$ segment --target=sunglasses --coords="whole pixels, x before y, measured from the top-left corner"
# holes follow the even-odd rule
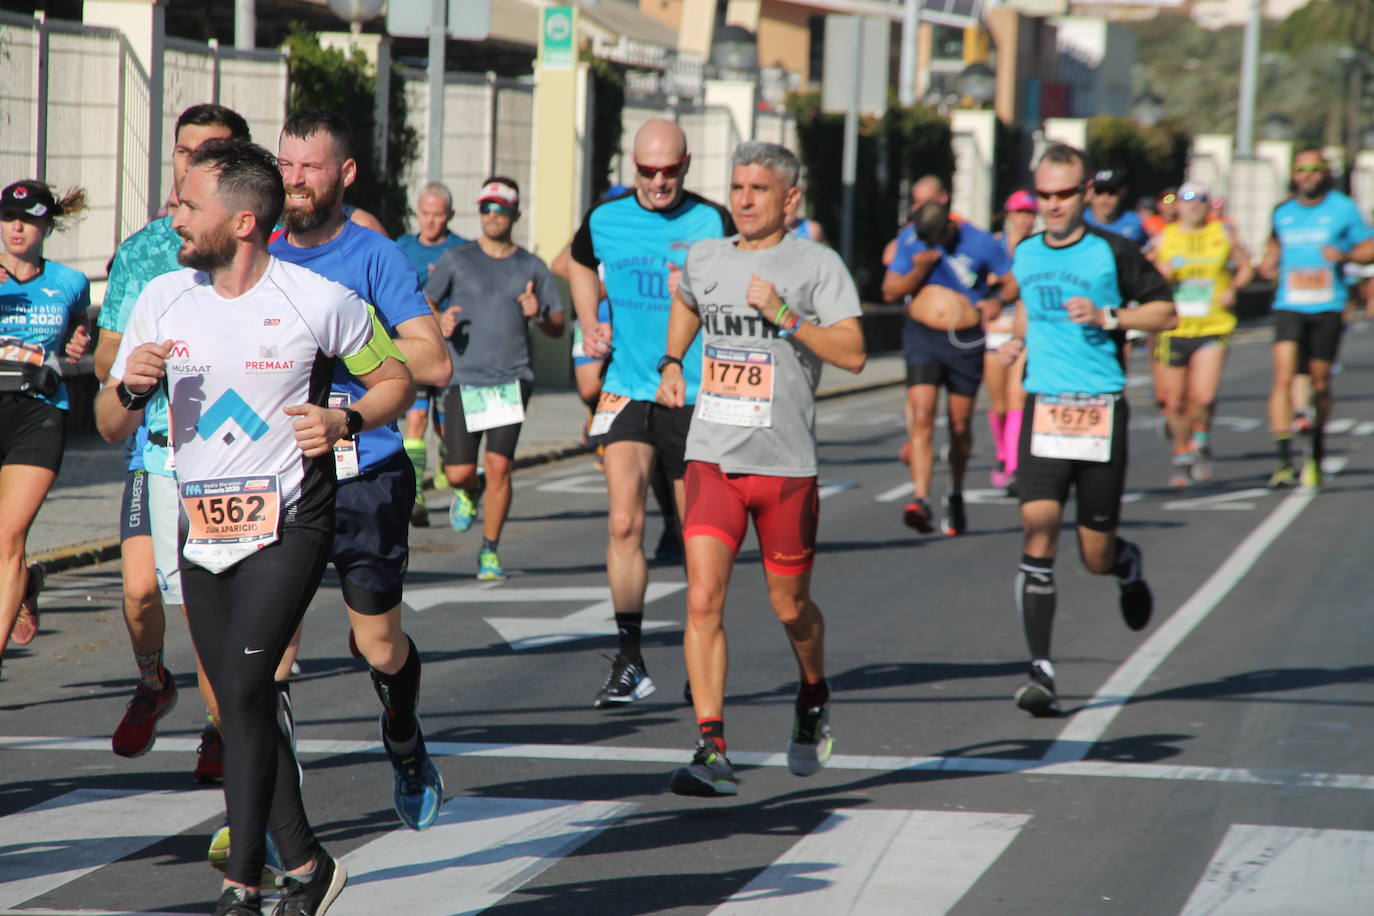
[[[1204,195],[1192,192],[1188,192],[1180,195],[1179,199],[1183,201],[1201,201],[1205,202],[1208,198]]]
[[[660,171],[666,179],[675,179],[684,172],[688,164],[689,159],[685,158],[679,162],[659,167],[649,166],[636,162],[635,165],[638,175],[646,179],[654,179]]]
[[[1327,170],[1326,165],[1316,164],[1306,164],[1308,165],[1294,166],[1293,171],[1296,173],[1321,173]]]
[[[1161,197],[1161,203],[1172,203],[1177,200],[1177,196],[1174,194],[1166,194]]]
[[[517,211],[516,209],[493,201],[484,201],[479,206],[479,212],[483,214],[496,213],[501,215],[514,216]]]
[[[1085,189],[1086,184],[1080,184],[1071,188],[1052,191],[1035,190],[1035,195],[1042,200],[1049,200],[1066,201],[1081,193]]]

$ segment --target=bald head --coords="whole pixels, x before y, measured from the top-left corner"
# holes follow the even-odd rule
[[[684,178],[690,162],[685,134],[677,124],[667,119],[651,119],[641,126],[635,136],[633,153],[636,169],[635,187],[638,200],[646,209],[663,211],[675,208],[682,199]]]
[[[949,200],[948,192],[943,182],[937,175],[926,175],[917,180],[913,185],[911,190],[912,210],[916,209],[928,203],[948,204]]]
[[[636,133],[633,152],[635,161],[650,165],[650,157],[661,157],[664,162],[678,162],[687,154],[686,136],[676,123],[668,119],[656,118],[644,123]]]

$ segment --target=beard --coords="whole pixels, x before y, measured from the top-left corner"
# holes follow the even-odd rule
[[[227,266],[233,261],[236,248],[234,239],[229,232],[226,224],[204,233],[200,239],[186,239],[177,254],[178,264],[210,274]]]
[[[290,233],[308,233],[317,230],[327,222],[342,193],[341,184],[336,184],[321,194],[317,194],[313,189],[303,186],[286,189],[288,197],[281,218],[282,223]],[[308,202],[301,205],[292,205],[289,195],[303,192],[309,196]]]

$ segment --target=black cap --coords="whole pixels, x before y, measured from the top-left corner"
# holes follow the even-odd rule
[[[1124,173],[1108,169],[1099,171],[1093,176],[1092,185],[1094,190],[1106,193],[1118,193],[1125,187],[1125,178]]]
[[[52,216],[56,215],[57,204],[50,188],[41,182],[25,180],[13,183],[0,192],[0,212],[21,212],[35,217]]]

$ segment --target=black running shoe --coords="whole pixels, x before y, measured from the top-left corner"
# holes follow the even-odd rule
[[[962,534],[966,530],[967,522],[962,493],[952,492],[946,496],[944,517],[942,521],[942,532],[948,536],[956,536]]]
[[[1119,604],[1124,621],[1130,630],[1137,631],[1144,629],[1150,621],[1153,607],[1152,591],[1143,576],[1143,559],[1139,549],[1133,542],[1126,542],[1122,559],[1131,564],[1130,574],[1119,580]]]
[[[413,527],[430,527],[430,521],[427,506],[421,497],[415,501],[412,508],[410,522]]]
[[[212,916],[262,916],[260,893],[252,891],[245,887],[234,885],[224,889]]]
[[[602,687],[594,699],[594,707],[600,709],[628,704],[653,694],[657,688],[649,677],[642,658],[630,659],[618,654],[612,661],[611,669]]]
[[[1029,681],[1016,692],[1014,699],[1017,706],[1035,717],[1058,717],[1061,713],[1053,678],[1038,665],[1033,662],[1030,667]]]
[[[699,797],[717,797],[738,795],[738,784],[731,765],[725,756],[717,751],[704,740],[698,740],[692,762],[688,765],[679,769],[673,774],[669,788],[674,794]]]
[[[278,883],[284,893],[273,911],[273,916],[324,916],[347,882],[347,872],[343,866],[321,849],[317,857],[317,865],[309,880],[303,881],[289,874],[282,877]]]
[[[919,497],[909,502],[904,509],[903,518],[905,524],[923,534],[928,534],[934,531],[931,508],[928,501]]]
[[[787,757],[789,771],[794,775],[803,777],[812,775],[824,767],[830,758],[834,743],[829,727],[828,704],[795,712],[793,733],[788,746]]]

